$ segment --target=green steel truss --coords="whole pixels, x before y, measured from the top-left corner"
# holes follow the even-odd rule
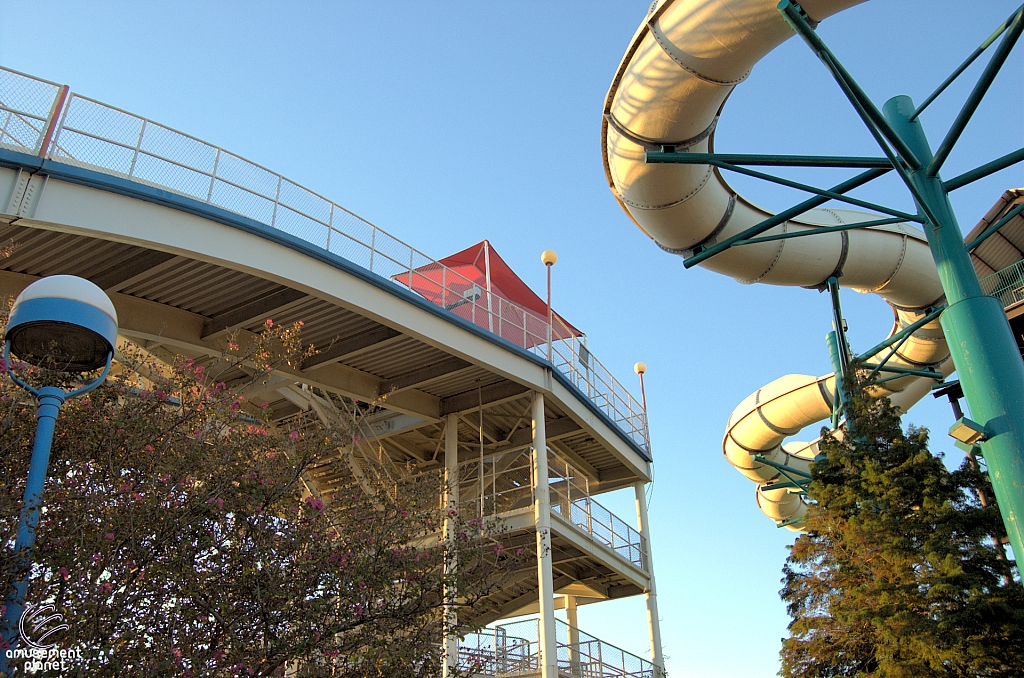
[[[1014,553],[1024,559],[1024,364],[999,301],[983,294],[968,253],[1024,209],[1022,204],[966,245],[949,201],[949,193],[1024,160],[1024,147],[943,182],[938,173],[1024,30],[1024,5],[1015,11],[916,108],[907,96],[893,97],[879,110],[820,37],[801,6],[791,0],[782,0],[777,6],[783,17],[827,68],[879,146],[885,157],[730,154],[676,152],[674,145],[646,153],[647,162],[709,165],[808,192],[812,197],[716,244],[696,248],[683,264],[688,269],[734,246],[910,221],[923,225],[945,295],[946,305],[930,309],[919,320],[862,355],[873,356],[889,347],[886,357],[864,366],[875,376],[886,373],[878,383],[912,374],[942,381],[937,371],[892,367],[886,363],[915,330],[939,318],[973,418],[986,432],[979,448],[988,465],[995,492]],[[933,152],[918,117],[940,94],[993,44],[994,52],[956,118]],[[859,223],[809,229],[803,232],[761,236],[768,230],[831,200],[848,203],[877,213],[877,218]],[[919,213],[909,214],[886,206],[849,197],[845,194],[891,172],[896,172],[914,199]],[[850,168],[866,170],[826,190],[749,168],[753,166]],[[838,294],[838,282],[833,277],[826,283],[832,295],[835,330],[826,337],[837,377],[841,377],[850,359]],[[756,461],[775,467],[784,479],[765,486],[769,489],[786,488],[803,494],[810,480],[808,475],[755,456]],[[832,424],[840,425],[844,395],[838,378]]]

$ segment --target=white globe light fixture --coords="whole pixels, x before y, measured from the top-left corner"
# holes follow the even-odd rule
[[[117,316],[113,304],[103,290],[88,280],[68,275],[57,275],[38,280],[25,288],[15,301],[7,326],[5,348],[30,364],[54,368],[69,372],[87,372],[104,366],[112,354],[117,334]]]
[[[639,377],[641,389],[642,400],[642,404],[645,420],[646,418],[647,406],[644,382],[644,375],[647,370],[647,365],[643,362],[637,362],[634,366],[634,371]]]
[[[66,400],[91,390],[103,382],[109,370],[117,335],[117,314],[108,296],[95,284],[76,276],[58,275],[40,279],[25,288],[15,301],[6,328],[3,355],[8,373],[14,382],[34,395],[39,403],[37,427],[15,544],[21,575],[6,596],[2,635],[12,651],[19,641],[17,629],[25,606],[32,550],[34,545],[55,424],[61,407]],[[80,388],[70,391],[54,386],[33,387],[15,373],[12,354],[25,363],[64,372],[82,373],[104,368],[99,376]],[[0,654],[0,670],[9,673],[7,652]]]

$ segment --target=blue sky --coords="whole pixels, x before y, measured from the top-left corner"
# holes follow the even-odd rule
[[[651,508],[665,650],[673,677],[774,675],[788,617],[777,595],[790,532],[778,530],[755,508],[753,487],[721,458],[721,436],[732,408],[757,388],[786,373],[821,374],[830,370],[824,339],[831,322],[828,298],[813,291],[744,285],[701,269],[684,270],[680,259],[659,250],[621,212],[606,184],[601,161],[600,128],[603,99],[627,43],[646,13],[648,2],[387,3],[97,2],[6,3],[0,23],[0,65],[71,86],[73,91],[169,125],[258,162],[336,201],[438,259],[486,238],[536,291],[544,288],[540,251],[555,249],[554,304],[561,314],[586,332],[594,352],[622,381],[635,386],[632,363],[645,360],[656,472]],[[879,105],[896,93],[922,99],[1016,7],[1014,1],[876,0],[824,22],[818,30]],[[878,150],[819,62],[801,42],[792,39],[762,61],[728,101],[715,140],[720,151],[873,154]],[[1020,46],[947,164],[947,178],[1021,146],[1024,139],[1024,72]],[[581,608],[580,625],[586,631],[643,655],[648,648],[642,600],[636,599]],[[965,233],[1007,188],[1024,186],[1024,172],[1017,166],[955,193],[952,201]],[[855,352],[885,338],[892,314],[878,298],[843,292]],[[934,144],[938,142],[980,69],[977,65],[922,116]],[[955,451],[944,432],[951,422],[948,404],[927,399],[905,420],[933,428],[933,450]],[[729,177],[743,195],[769,208],[787,208],[797,197],[783,188]],[[861,189],[857,196],[912,210],[906,191],[892,181]],[[617,513],[632,519],[631,499],[610,499]],[[794,176],[832,184],[833,175],[798,173]]]

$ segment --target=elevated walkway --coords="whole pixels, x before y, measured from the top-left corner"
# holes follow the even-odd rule
[[[629,487],[640,496],[651,475],[650,439],[644,409],[593,355],[572,327],[536,325],[536,315],[508,300],[481,293],[475,282],[328,200],[263,167],[183,133],[68,91],[66,87],[0,68],[0,243],[14,245],[12,255],[0,260],[0,295],[15,295],[40,276],[71,273],[93,281],[109,294],[119,314],[121,335],[160,360],[182,355],[207,368],[219,366],[231,332],[244,338],[261,332],[267,318],[278,324],[304,323],[302,336],[317,352],[299,365],[280,368],[255,385],[244,366],[232,366],[228,386],[246,384],[246,400],[270,407],[277,422],[295,427],[363,402],[377,408],[364,427],[364,439],[307,478],[313,491],[328,497],[336,484],[377,474],[389,483],[455,469],[463,512],[502,518],[509,546],[535,544],[538,563],[515,574],[514,581],[478,610],[463,614],[462,620],[484,623],[533,610],[552,621],[555,601],[591,602],[642,593],[655,608],[646,518],[633,528],[600,507],[594,496]],[[534,429],[546,431],[538,445]]]

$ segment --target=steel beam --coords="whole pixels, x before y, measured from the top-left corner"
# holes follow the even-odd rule
[[[269,319],[273,315],[282,311],[298,301],[307,297],[306,293],[290,288],[284,288],[264,296],[211,319],[205,323],[202,338],[205,340],[252,323]]]
[[[381,382],[380,387],[380,395],[384,395],[420,385],[438,378],[453,374],[469,368],[472,364],[457,357],[450,357],[436,363],[406,372]]]
[[[739,246],[808,236],[822,234],[827,234],[849,230],[899,223],[906,221],[900,218],[888,218],[855,223],[816,228],[798,232],[790,232],[737,241],[733,246]]]
[[[889,159],[882,157],[844,156],[820,156],[757,154],[687,153],[666,150],[673,147],[665,147],[662,152],[650,151],[646,153],[646,162],[650,164],[707,164],[724,163],[733,165],[752,166],[836,167],[845,168],[884,168],[891,167]]]
[[[982,43],[959,67],[936,88],[914,112],[909,119],[911,121],[915,120],[957,77],[961,74],[1010,26],[1017,15],[1016,11]]]
[[[943,186],[948,193],[1015,164],[1024,160],[1024,148],[1021,148],[944,182]]]
[[[512,381],[506,381],[481,388],[479,395],[476,389],[442,399],[441,404],[441,415],[467,411],[479,407],[481,399],[484,406],[517,398],[530,390],[527,386]]]
[[[389,327],[382,325],[370,330],[335,341],[304,361],[302,367],[306,369],[316,368],[325,364],[338,361],[346,357],[365,350],[387,341],[401,336],[400,332]]]
[[[926,172],[929,177],[936,176],[973,115],[1024,29],[1024,6],[1015,13],[1010,25],[992,57],[966,101],[963,107],[929,162]]]
[[[709,247],[694,250],[694,255],[684,261],[684,268],[690,268],[724,251],[739,241],[754,237],[788,220],[796,217],[827,202],[830,198],[819,195],[800,203],[716,244]],[[892,167],[870,169],[829,189],[833,193],[844,193],[863,185],[891,171]]]
[[[128,281],[152,272],[158,267],[176,258],[177,255],[165,252],[153,250],[145,250],[125,260],[118,261],[96,274],[87,277],[94,283],[105,291],[109,292],[121,289]]]
[[[709,164],[755,178],[811,193],[841,202],[895,216],[907,221],[922,221],[919,216],[893,209],[867,201],[849,197],[831,190],[819,188],[773,175],[753,170],[737,165],[716,161],[708,161]]]
[[[968,251],[972,251],[988,238],[997,232],[1012,219],[1024,211],[1024,201],[1010,211],[1002,218],[997,221],[966,246]]]

